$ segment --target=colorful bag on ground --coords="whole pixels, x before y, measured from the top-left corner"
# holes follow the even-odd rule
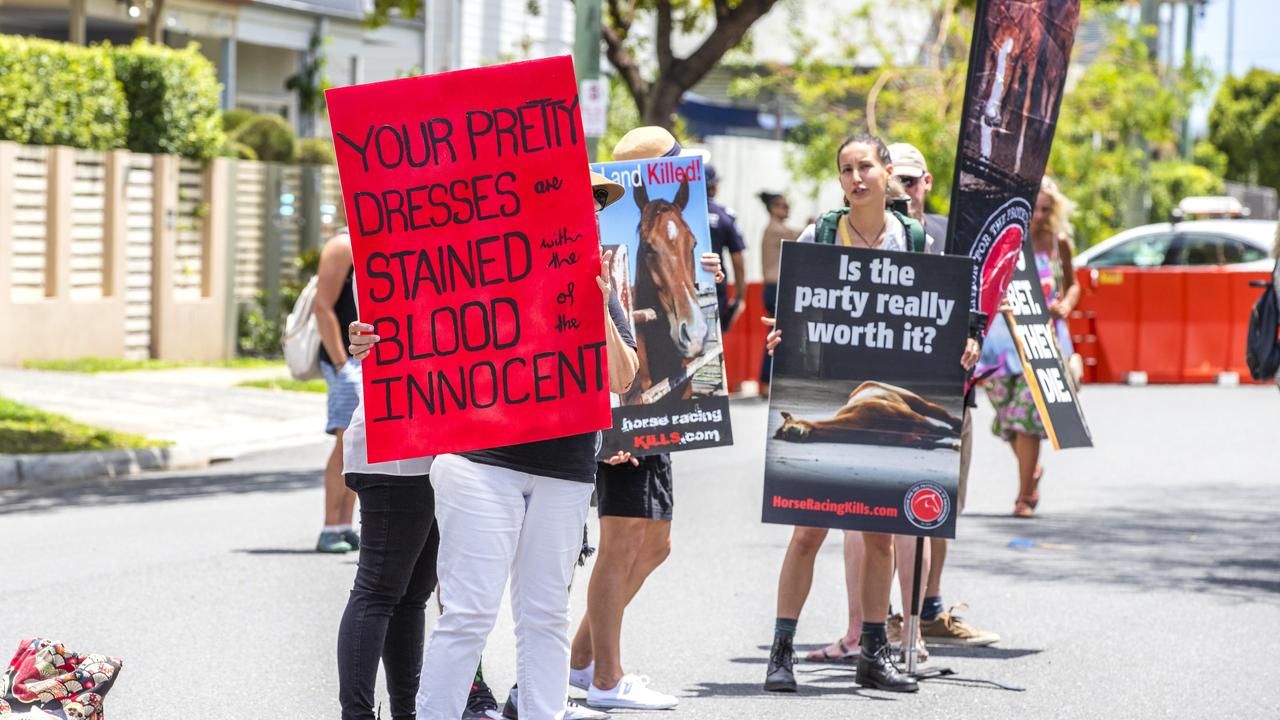
[[[71,652],[60,643],[43,639],[23,640],[8,667],[0,675],[0,719],[32,711],[31,717],[50,717],[62,720],[100,720],[104,719],[103,701],[124,663],[120,658],[94,654],[84,655]]]

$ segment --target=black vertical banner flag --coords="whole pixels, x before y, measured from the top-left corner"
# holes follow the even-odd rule
[[[946,254],[966,254],[974,258],[971,306],[993,317],[1018,262],[1052,144],[1080,10],[1080,0],[979,0],[971,51],[952,197],[950,223],[946,246]]]

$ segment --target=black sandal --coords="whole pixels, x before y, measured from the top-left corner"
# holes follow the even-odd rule
[[[841,655],[834,655],[828,652],[828,647],[823,647],[822,649],[809,653],[806,657],[806,662],[849,664],[855,663],[860,654],[860,649],[854,650],[849,649],[841,638],[834,643],[840,648]]]

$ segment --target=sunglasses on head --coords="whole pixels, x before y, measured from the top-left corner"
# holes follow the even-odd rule
[[[914,188],[921,178],[916,177],[911,177],[899,176],[898,179],[905,189],[909,190]]]

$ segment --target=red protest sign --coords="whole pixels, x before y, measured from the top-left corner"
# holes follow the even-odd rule
[[[594,278],[599,272],[599,244],[573,68],[568,56],[328,90],[326,94],[353,249],[360,316],[382,338],[363,364],[369,462],[488,448],[593,431],[610,426],[603,304]]]

